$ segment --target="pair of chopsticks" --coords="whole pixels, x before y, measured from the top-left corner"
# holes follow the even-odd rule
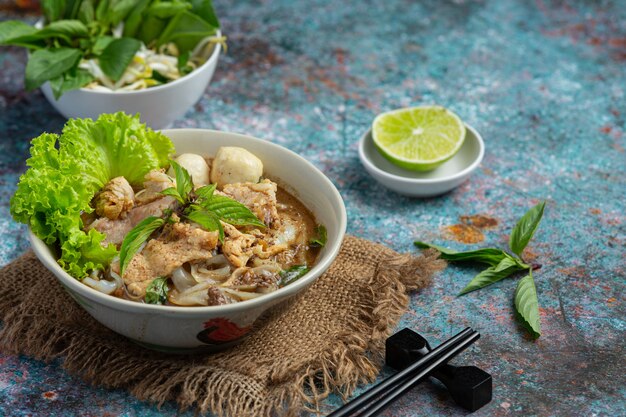
[[[445,342],[408,367],[365,392],[329,415],[328,417],[346,417],[360,410],[359,417],[371,417],[377,415],[386,407],[409,390],[416,384],[427,378],[429,373],[438,367],[444,364],[471,345],[479,338],[480,334],[470,328],[467,328]]]

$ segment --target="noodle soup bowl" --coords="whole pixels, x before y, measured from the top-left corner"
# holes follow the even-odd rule
[[[38,258],[57,278],[72,298],[101,324],[147,348],[173,353],[187,353],[195,351],[217,351],[238,343],[253,330],[255,322],[269,309],[305,290],[329,268],[339,251],[346,230],[346,212],[342,198],[332,182],[320,171],[304,158],[285,148],[265,140],[239,134],[199,129],[174,129],[162,131],[175,143],[177,153],[190,152],[214,156],[220,146],[237,146],[245,148],[260,158],[264,165],[264,175],[274,180],[300,200],[314,214],[316,222],[326,226],[328,234],[327,244],[321,249],[316,262],[308,273],[293,283],[257,298],[227,305],[200,307],[183,307],[146,304],[123,299],[101,293],[80,282],[65,272],[57,263],[54,248],[48,246],[31,232],[29,237],[34,251]]]

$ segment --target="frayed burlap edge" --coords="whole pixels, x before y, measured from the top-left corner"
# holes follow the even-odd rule
[[[94,384],[114,388],[125,388],[139,399],[163,405],[166,401],[175,400],[183,411],[194,406],[201,413],[212,412],[218,416],[297,416],[302,409],[318,412],[321,401],[334,392],[346,399],[359,383],[374,381],[382,363],[385,339],[389,336],[409,303],[407,292],[428,285],[434,272],[445,267],[445,262],[437,258],[436,251],[426,251],[419,257],[387,251],[392,255],[382,255],[375,272],[369,281],[371,301],[359,307],[359,314],[345,331],[335,336],[332,343],[312,361],[303,366],[275,370],[270,377],[272,384],[271,393],[251,378],[243,383],[233,383],[230,371],[204,365],[200,361],[186,357],[165,355],[145,350],[137,357],[120,356],[118,361],[111,362],[111,357],[119,354],[119,346],[115,348],[98,342],[115,334],[101,327],[101,339],[82,337],[83,332],[93,335],[93,328],[80,329],[50,326],[50,321],[34,320],[34,312],[24,311],[16,302],[10,288],[0,291],[0,313],[4,325],[0,333],[0,344],[6,352],[20,353],[46,361],[63,358],[63,366],[69,373],[78,375]],[[269,394],[261,402],[255,394],[261,391]],[[34,258],[31,252],[24,257]]]

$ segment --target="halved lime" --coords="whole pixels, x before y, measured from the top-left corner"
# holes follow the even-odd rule
[[[406,108],[379,114],[373,122],[372,134],[374,143],[382,155],[395,165],[411,170],[424,171],[432,170],[442,164],[456,154],[462,145],[466,134],[465,125],[458,116],[446,108],[439,106],[420,106],[418,107]]]

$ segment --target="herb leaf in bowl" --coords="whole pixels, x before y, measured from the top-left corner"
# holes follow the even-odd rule
[[[65,92],[87,86],[94,82],[101,87],[113,90],[130,86],[134,89],[163,84],[163,77],[159,80],[151,78],[155,66],[169,65],[166,82],[185,75],[207,58],[200,53],[194,57],[193,65],[189,65],[191,52],[197,49],[207,38],[209,44],[224,43],[224,37],[215,37],[219,24],[211,0],[43,0],[41,4],[44,15],[44,25],[41,29],[17,21],[0,22],[0,45],[10,45],[28,48],[31,52],[25,75],[26,90],[32,90],[49,81],[57,99]],[[133,65],[138,65],[142,70],[129,71]],[[145,53],[149,60],[140,56],[140,51],[150,51]],[[167,46],[167,53],[160,50]]]

